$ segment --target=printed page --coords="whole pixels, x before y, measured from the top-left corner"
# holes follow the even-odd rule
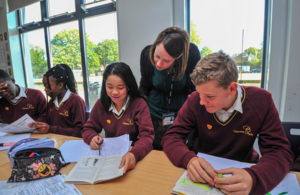
[[[58,175],[53,177],[32,181],[27,182],[7,183],[7,181],[0,181],[0,194],[11,195],[9,194],[20,195],[25,195],[23,194],[32,195],[44,195],[53,194],[74,195],[82,195],[82,194],[75,185],[71,184],[68,184],[64,183],[64,179],[67,175]]]
[[[100,171],[97,176],[95,180],[96,182],[94,183],[97,183],[103,181],[112,179],[123,175],[123,171],[124,167],[123,166],[120,170],[119,167],[123,156],[119,155],[117,156],[110,156],[106,158],[105,159],[103,164],[101,167]]]
[[[71,171],[67,177],[65,181],[69,183],[80,184],[88,183],[92,184],[94,183],[94,179],[98,173],[104,161],[104,159],[100,157],[90,156],[85,156],[83,157],[82,157]]]
[[[286,194],[289,195],[294,193],[295,192],[300,192],[300,190],[299,183],[298,183],[296,175],[291,173],[288,173],[284,178],[273,190],[266,194],[269,195],[276,195],[280,194],[284,192],[288,192],[284,194]]]
[[[9,125],[5,126],[1,128],[0,127],[0,132],[9,133],[20,133],[33,132],[35,128],[28,128],[28,124],[32,122],[36,122],[27,114],[26,114],[14,122]]]

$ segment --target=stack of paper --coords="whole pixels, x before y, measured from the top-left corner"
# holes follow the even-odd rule
[[[188,173],[186,170],[176,184],[171,193],[175,194],[200,195],[215,195],[224,194],[219,190],[209,185],[195,183],[188,177]],[[277,195],[282,193],[289,194],[293,195],[300,194],[300,188],[295,174],[288,173],[282,181],[270,192],[266,195]],[[247,168],[253,166],[250,164],[241,162],[233,160],[217,157],[201,153],[198,153],[197,156],[202,157],[213,166],[215,170],[219,170],[228,168],[232,167],[241,168]]]
[[[97,150],[91,150],[89,145],[88,145],[82,140],[67,140],[59,149],[61,152],[66,162],[78,162],[81,157],[84,156],[99,156],[99,151]],[[130,135],[126,134],[121,136],[113,138],[103,138],[103,144],[100,146],[102,147],[100,156],[105,159],[107,156],[118,155],[123,155],[127,153],[130,147],[132,142],[128,140]]]

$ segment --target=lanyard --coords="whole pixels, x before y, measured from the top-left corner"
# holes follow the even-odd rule
[[[165,97],[167,98],[167,109],[169,113],[170,102],[171,100],[173,87],[175,74],[175,68],[174,66],[172,73],[172,79],[170,89],[169,96]],[[165,81],[164,84],[165,86]]]

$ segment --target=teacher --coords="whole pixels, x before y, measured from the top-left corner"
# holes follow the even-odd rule
[[[184,103],[188,95],[195,90],[195,86],[192,84],[190,76],[197,63],[200,59],[200,53],[198,48],[195,44],[191,43],[188,33],[184,30],[176,27],[169,27],[160,33],[153,44],[147,46],[141,51],[140,64],[141,77],[139,89],[142,95],[147,99],[155,132],[155,138],[153,144],[153,149],[162,150],[161,144],[161,140],[168,127],[172,125],[174,120],[176,117],[178,112]]]

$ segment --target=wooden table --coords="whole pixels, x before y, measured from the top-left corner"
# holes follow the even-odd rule
[[[111,180],[101,183],[93,185],[76,185],[79,190],[84,194],[95,195],[100,193],[105,195],[118,194],[144,194],[169,194],[173,187],[185,170],[182,168],[175,167],[169,160],[165,154],[161,151],[152,150],[143,160],[139,161],[134,169],[127,172],[124,176]],[[37,137],[41,136],[52,138],[55,142],[55,147],[58,148],[67,140],[80,140],[80,138],[71,137],[51,134],[41,135],[36,135],[34,134],[30,137]],[[11,170],[8,158],[0,154],[0,160],[8,162],[0,165],[0,180],[7,180],[10,176]],[[73,163],[61,169],[61,174],[68,174],[75,165],[75,163]],[[290,172],[296,174],[299,183],[300,185],[300,173],[296,172]]]

